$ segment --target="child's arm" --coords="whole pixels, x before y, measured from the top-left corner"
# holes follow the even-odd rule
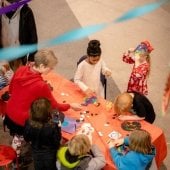
[[[92,151],[94,157],[90,160],[88,167],[86,170],[99,169],[101,169],[105,166],[106,162],[105,158],[103,154],[97,145],[92,145],[91,151]]]
[[[102,71],[102,74],[106,76],[111,76],[111,70],[107,67],[105,62],[102,60],[102,66],[101,64],[102,68],[101,67]]]
[[[85,70],[83,68],[81,62],[78,66],[78,67],[75,74],[74,79],[75,85],[76,83],[79,87],[86,95],[90,97],[90,96],[94,96],[95,95],[93,91],[82,81],[83,76],[83,72],[85,72]]]
[[[136,115],[120,115],[118,118],[118,119],[123,121],[128,120],[135,120],[133,121],[137,120],[135,121],[139,120],[143,120],[146,118],[144,117],[140,117]]]
[[[109,145],[111,157],[113,161],[118,169],[121,167],[121,169],[126,169],[126,168],[128,165],[128,161],[129,157],[126,155],[121,154],[123,153],[118,152],[118,149],[117,151],[116,147]],[[120,139],[123,145],[123,143],[126,145],[130,144],[129,143],[129,139],[127,138],[123,138],[125,139]]]
[[[127,63],[130,64],[134,64],[135,62],[135,58],[133,57],[134,49],[132,48],[131,47],[128,51],[123,54],[123,56],[122,60]]]

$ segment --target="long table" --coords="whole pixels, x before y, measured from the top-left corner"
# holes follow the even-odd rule
[[[108,111],[107,111],[106,107],[106,103],[107,101],[103,99],[99,99],[100,105],[98,107],[93,104],[89,104],[88,106],[84,106],[83,109],[85,111],[89,111],[88,115],[85,118],[85,122],[89,122],[94,127],[95,131],[93,134],[93,143],[98,145],[104,154],[107,161],[107,164],[104,169],[107,170],[116,169],[115,165],[114,164],[111,159],[109,151],[107,142],[109,138],[108,135],[110,133],[114,130],[119,132],[123,137],[129,135],[129,131],[124,131],[121,127],[121,121],[117,119],[113,118],[114,112],[114,110]],[[65,102],[70,103],[75,102],[82,103],[85,96],[84,95],[80,89],[74,83],[55,73],[51,73],[44,77],[53,87],[53,94],[58,102]],[[163,131],[158,127],[152,124],[147,123],[146,121],[142,120],[140,122],[142,126],[141,128],[146,130],[151,134],[152,140],[153,145],[156,147],[156,161],[157,167],[160,167],[167,154],[167,149],[166,140]],[[65,113],[66,116],[74,118],[79,118],[80,116],[80,112],[73,111],[72,109],[71,109],[66,112]],[[70,134],[68,133],[62,132],[63,137],[69,140],[74,134]],[[99,132],[101,132],[103,136],[101,136]]]
[[[89,122],[93,126],[95,130],[93,134],[93,143],[98,145],[102,151],[105,156],[107,163],[104,169],[105,170],[116,170],[116,168],[114,164],[111,159],[108,147],[107,142],[109,139],[108,134],[114,130],[119,132],[122,136],[123,137],[129,135],[129,131],[124,131],[121,127],[121,121],[115,118],[113,120],[114,110],[108,111],[107,112],[106,105],[106,100],[105,100],[101,98],[100,100],[99,98],[100,106],[96,107],[95,105],[91,104],[87,106],[83,106],[82,110],[85,111],[89,111],[89,112],[85,118],[85,122]],[[53,88],[53,94],[58,102],[61,103],[66,103],[64,102],[71,103],[75,102],[79,103],[82,103],[85,96],[84,95],[80,89],[72,82],[57,74],[52,72],[45,76],[44,75],[44,79],[48,81],[51,85]],[[166,157],[167,153],[167,147],[165,137],[163,131],[155,125],[147,123],[145,120],[140,121],[142,128],[148,131],[151,135],[153,144],[156,148],[156,162],[158,168],[161,164]],[[74,111],[70,108],[69,110],[65,112],[66,117],[79,118],[80,116],[80,111]],[[63,132],[62,133],[63,138],[67,139],[68,140],[75,134],[71,134]],[[101,136],[99,132],[101,132],[103,136]]]

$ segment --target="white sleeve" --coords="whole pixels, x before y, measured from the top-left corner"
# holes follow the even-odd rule
[[[82,91],[86,91],[88,88],[89,87],[85,84],[84,83],[82,80],[83,78],[83,72],[86,70],[83,69],[83,65],[81,64],[79,64],[76,71],[74,78],[75,85],[76,84],[79,86]]]
[[[107,67],[105,62],[103,60],[101,61],[102,63],[101,62],[102,70],[102,74],[105,74],[106,71],[110,71],[111,73],[111,70]]]

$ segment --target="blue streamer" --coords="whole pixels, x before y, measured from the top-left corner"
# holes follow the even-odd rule
[[[155,10],[165,3],[169,1],[167,0],[161,0],[161,1],[150,3],[143,6],[134,8],[131,10],[127,12],[120,17],[115,20],[114,22],[121,22],[133,19],[137,17],[139,17],[151,12]]]
[[[72,30],[54,38],[38,44],[26,45],[20,45],[22,46],[14,47],[4,48],[0,50],[0,60],[12,60],[33,52],[37,50],[37,45],[38,47],[38,49],[45,48],[43,47],[48,47],[65,43],[78,40],[86,37],[92,34],[102,30],[102,29],[106,28],[109,24],[104,23],[102,24],[93,25],[82,28],[80,28]],[[116,23],[117,23],[129,20],[143,15],[153,11],[154,10],[155,10],[165,3],[169,1],[170,0],[161,0],[161,1],[150,3],[140,7],[135,8],[122,15],[122,16],[113,21]]]

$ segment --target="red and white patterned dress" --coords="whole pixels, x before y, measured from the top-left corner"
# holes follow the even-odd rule
[[[124,55],[123,57],[123,61],[129,64],[134,64],[133,68],[128,84],[127,92],[135,91],[140,93],[144,95],[147,95],[148,94],[147,81],[147,77],[149,70],[149,63],[146,62],[139,65],[140,66],[135,67],[135,60],[130,57],[128,56],[130,55]]]

